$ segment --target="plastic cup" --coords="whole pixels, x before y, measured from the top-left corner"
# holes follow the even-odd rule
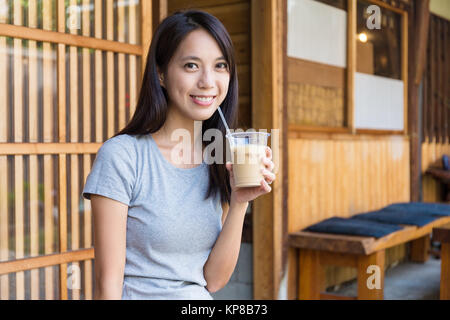
[[[264,177],[261,170],[265,167],[262,160],[266,153],[267,142],[270,135],[269,133],[261,132],[239,132],[226,135],[230,145],[235,186],[238,187],[251,187],[260,186]]]

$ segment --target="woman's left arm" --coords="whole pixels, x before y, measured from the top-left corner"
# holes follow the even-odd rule
[[[265,166],[263,173],[264,178],[259,187],[243,188],[235,188],[233,172],[231,163],[226,164],[227,169],[230,173],[230,183],[232,191],[228,213],[224,213],[226,217],[221,231],[203,268],[204,276],[207,283],[206,289],[210,292],[215,292],[223,288],[228,282],[235,268],[240,250],[243,225],[248,203],[259,196],[267,193],[271,191],[270,184],[275,180],[275,176],[271,171],[274,167],[271,149],[267,147],[266,157],[262,160]]]
[[[243,225],[246,210],[248,206],[248,202],[244,203],[230,203],[229,209],[222,230],[213,247],[207,261],[204,266],[204,276],[207,283],[206,289],[210,292],[215,292],[224,287],[229,280],[233,272],[236,265],[240,249]]]

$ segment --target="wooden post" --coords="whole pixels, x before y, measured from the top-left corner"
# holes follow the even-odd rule
[[[347,122],[346,126],[351,129],[351,133],[355,133],[354,116],[354,77],[356,70],[356,39],[355,41],[356,33],[356,13],[357,7],[356,0],[348,0],[347,31],[347,89],[346,94],[347,118]]]
[[[57,69],[58,81],[57,85],[58,89],[58,116],[59,142],[66,142],[67,137],[66,136],[66,46],[63,44],[58,44],[57,59]],[[58,173],[59,187],[58,193],[59,199],[59,242],[60,252],[63,253],[67,251],[67,197],[66,160],[67,156],[62,154],[59,157],[59,169]],[[67,264],[60,264],[59,274],[60,279],[59,288],[61,300],[68,300],[67,283]],[[65,31],[65,7],[64,2],[58,1],[56,9],[57,11],[57,30],[63,34]]]
[[[299,289],[298,296],[300,300],[319,300],[322,286],[324,281],[324,269],[320,262],[320,252],[316,250],[300,249],[299,252],[299,273],[298,282]]]
[[[411,140],[410,143],[410,195],[411,201],[420,201],[420,176],[421,172],[419,164],[421,157],[421,145],[419,129],[419,107],[418,94],[420,82],[422,78],[424,66],[427,44],[429,13],[429,0],[419,1],[413,4],[418,6],[412,10],[408,16],[409,34],[409,38],[408,53],[409,57],[408,74],[408,98],[409,102],[408,109],[408,132]]]
[[[2,173],[0,176],[0,262],[3,261],[9,260],[9,244],[10,240],[8,236],[9,217],[8,210],[8,179],[9,177],[7,156],[0,156],[0,172]],[[11,98],[8,92],[11,85],[9,82],[10,77],[6,74],[2,77],[0,77],[0,112],[3,116],[3,118],[0,122],[0,143],[6,143],[8,140],[8,124],[9,114],[8,107],[10,98]],[[7,38],[1,35],[0,40],[0,70],[7,70],[9,57],[8,50]],[[0,275],[0,300],[8,300],[10,295],[9,284],[9,275]],[[0,23],[6,23],[8,18],[3,15],[0,15]]]
[[[152,3],[149,1],[141,1],[141,37],[142,53],[143,51],[141,63],[142,69],[142,77],[144,74],[148,52],[151,41],[152,35]]]
[[[384,280],[385,250],[381,250],[369,255],[362,255],[358,256],[357,278],[358,288],[358,300],[383,300]],[[375,277],[380,276],[379,281],[380,287],[371,288],[368,286],[372,284],[376,285],[378,280],[370,281],[368,277]],[[377,271],[374,272],[375,268],[371,269],[372,266],[379,267],[379,274],[376,273]]]
[[[429,256],[430,242],[430,237],[428,234],[418,239],[411,241],[411,252],[410,257],[411,261],[417,262],[421,262],[423,263],[427,261]]]
[[[440,293],[440,299],[443,300],[450,300],[450,242],[442,242],[441,245],[441,270]]]
[[[440,300],[450,300],[450,224],[439,227],[432,229],[433,241],[441,242],[441,268],[440,291]]]
[[[287,252],[287,209],[287,178],[283,169],[287,167],[287,157],[286,153],[287,139],[287,130],[285,130],[286,112],[286,86],[285,57],[287,1],[267,0],[252,0],[251,8],[252,88],[252,127],[256,130],[265,129],[271,134],[270,141],[275,165],[274,172],[277,178],[271,186],[272,192],[256,199],[253,203],[253,243],[254,285],[254,299],[277,299],[280,293],[280,283],[286,268],[285,264]]]
[[[153,32],[154,32],[161,21],[167,16],[168,12],[168,1],[166,0],[154,0],[153,3],[152,11],[153,26],[152,24]]]
[[[288,249],[288,261],[289,265],[288,267],[289,273],[287,278],[288,280],[288,292],[287,299],[290,300],[297,300],[298,298],[298,293],[299,289],[298,284],[299,268],[298,264],[299,258],[299,250],[296,248],[292,248],[292,247]]]

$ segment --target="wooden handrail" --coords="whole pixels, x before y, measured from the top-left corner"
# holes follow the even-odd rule
[[[62,32],[51,31],[15,25],[0,23],[0,36],[11,37],[17,39],[22,39],[62,44],[72,46],[102,50],[141,56],[143,52],[142,46],[114,41],[95,38],[71,34],[67,34]]]
[[[0,156],[8,155],[12,155],[49,154],[96,154],[102,143],[0,143]]]
[[[90,248],[88,249],[83,249],[53,254],[21,259],[14,260],[10,261],[0,262],[0,275],[14,272],[18,272],[28,270],[74,262],[92,259],[94,258],[94,248]]]

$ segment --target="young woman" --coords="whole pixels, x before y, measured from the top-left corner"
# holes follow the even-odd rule
[[[260,187],[238,188],[234,186],[232,163],[190,163],[179,164],[171,154],[177,141],[172,141],[171,134],[177,129],[185,129],[194,138],[194,121],[201,121],[201,133],[212,128],[219,129],[225,137],[225,130],[217,110],[220,105],[229,126],[235,128],[238,102],[238,88],[236,66],[232,42],[226,30],[217,18],[203,11],[189,10],[175,13],[163,20],[156,30],[151,43],[136,111],[126,127],[103,144],[99,150],[83,191],[83,196],[91,201],[94,229],[95,259],[95,299],[212,299],[211,293],[223,288],[233,273],[240,248],[243,223],[248,202],[271,191],[270,185],[275,178],[270,147],[262,161],[266,167]],[[201,150],[192,149],[191,160],[202,155],[207,143],[203,141]]]

